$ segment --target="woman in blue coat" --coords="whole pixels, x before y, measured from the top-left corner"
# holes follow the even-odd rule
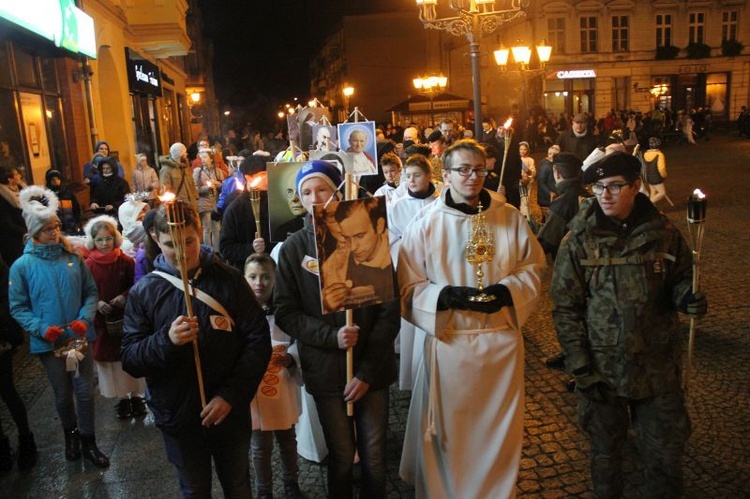
[[[65,454],[67,460],[77,460],[83,455],[98,468],[109,467],[109,459],[96,447],[94,423],[93,358],[87,351],[76,351],[60,356],[55,351],[67,346],[70,341],[85,337],[91,342],[96,335],[92,326],[98,298],[97,288],[90,272],[82,259],[61,234],[61,223],[56,213],[59,201],[52,191],[34,185],[23,190],[20,197],[24,220],[28,231],[24,254],[10,267],[9,302],[12,316],[29,333],[31,353],[39,357],[54,391],[56,408],[64,430],[66,447]]]

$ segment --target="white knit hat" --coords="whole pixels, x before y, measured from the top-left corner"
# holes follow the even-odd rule
[[[105,223],[113,228],[115,247],[118,248],[121,246],[123,241],[122,236],[118,230],[118,223],[116,219],[108,215],[100,215],[89,220],[84,227],[84,232],[86,236],[86,248],[92,251],[95,247],[94,239],[97,234],[92,234],[93,227],[97,224],[101,222]]]
[[[59,201],[56,195],[50,190],[36,185],[32,185],[21,190],[19,197],[22,213],[29,235],[33,237],[47,224],[52,221],[60,222],[57,213]]]
[[[187,151],[187,149],[185,145],[179,142],[178,142],[171,145],[170,150],[170,156],[174,161],[178,161]]]

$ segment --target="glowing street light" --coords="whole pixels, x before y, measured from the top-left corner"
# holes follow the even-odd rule
[[[431,125],[434,125],[434,107],[433,105],[435,96],[443,93],[447,85],[448,78],[442,74],[438,75],[432,75],[424,77],[418,77],[413,79],[413,85],[417,92],[428,97],[430,101],[430,115]]]
[[[419,18],[425,28],[430,28],[445,31],[455,36],[465,36],[469,44],[472,67],[472,73],[475,131],[475,137],[481,137],[482,130],[480,72],[480,56],[479,39],[494,32],[504,24],[525,16],[523,8],[528,2],[521,0],[507,0],[500,2],[497,7],[494,0],[449,0],[445,2],[452,13],[446,17],[438,18],[438,0],[414,0],[419,10]]]
[[[354,94],[354,87],[350,86],[351,85],[346,85],[342,90],[345,100],[345,111],[348,118],[349,114],[349,105],[351,96]]]

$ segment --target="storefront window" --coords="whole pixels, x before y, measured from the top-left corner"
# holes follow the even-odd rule
[[[42,84],[45,92],[52,92],[57,93],[58,89],[57,76],[55,60],[50,58],[40,58]]]
[[[0,86],[8,87],[12,86],[11,70],[10,65],[10,60],[8,55],[7,46],[5,43],[0,42]]]
[[[72,179],[72,172],[67,160],[65,144],[66,144],[61,114],[60,98],[56,96],[45,96],[45,112],[51,138],[51,153],[52,167],[63,173],[63,178]]]
[[[24,158],[23,147],[17,118],[15,97],[13,91],[4,89],[0,89],[0,156],[11,157],[17,164],[24,164]]]
[[[727,93],[728,73],[713,73],[707,75],[706,88],[706,106],[710,111],[713,118],[722,120],[728,117],[726,104],[727,100]]]
[[[39,88],[39,81],[35,65],[35,58],[29,53],[17,48],[14,52],[17,72],[17,81],[20,86]]]

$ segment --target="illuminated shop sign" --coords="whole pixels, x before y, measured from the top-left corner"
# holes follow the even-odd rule
[[[56,46],[91,57],[96,58],[96,47],[94,24],[93,19],[84,12],[76,7],[73,0],[0,0],[0,17],[10,22],[52,41]]]
[[[130,91],[134,93],[140,93],[154,96],[161,97],[161,79],[159,67],[149,61],[139,56],[136,52],[126,48],[126,56]]]
[[[571,79],[592,78],[596,78],[596,73],[594,69],[586,69],[582,70],[577,70],[557,71],[556,75],[558,79]]]

